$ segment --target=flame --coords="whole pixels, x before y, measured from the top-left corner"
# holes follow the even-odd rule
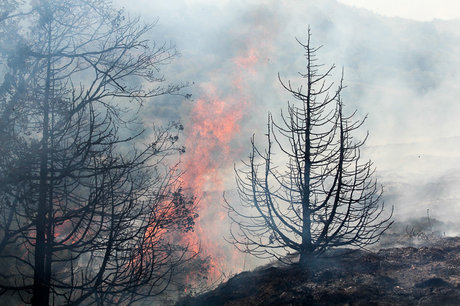
[[[256,72],[255,67],[259,60],[259,54],[258,50],[254,47],[252,47],[245,56],[239,56],[234,59],[234,63],[242,69],[245,69],[253,73],[255,73]]]
[[[196,224],[195,232],[187,236],[186,240],[195,245],[201,244],[201,252],[203,257],[209,256],[211,261],[210,274],[210,280],[216,280],[224,273],[241,271],[244,264],[242,255],[224,240],[222,232],[229,229],[222,227],[226,220],[227,214],[223,207],[223,200],[222,193],[225,189],[223,170],[230,168],[241,153],[242,148],[235,147],[232,142],[240,137],[241,123],[245,115],[250,113],[251,104],[247,94],[249,90],[244,80],[249,75],[255,74],[256,66],[259,62],[257,49],[248,47],[245,53],[232,59],[233,72],[229,77],[231,81],[230,87],[231,96],[219,94],[215,86],[209,84],[204,87],[206,92],[203,97],[197,100],[189,115],[189,126],[186,130],[186,143],[187,153],[184,157],[183,165],[186,170],[182,182],[185,189],[189,189],[199,198],[198,209],[199,217]]]
[[[208,98],[198,100],[191,114],[192,126],[186,140],[186,147],[189,148],[188,156],[184,164],[187,169],[183,178],[183,182],[186,188],[191,189],[200,199],[198,206],[199,218],[195,230],[195,236],[191,238],[194,245],[200,244],[205,257],[210,255],[211,265],[210,277],[216,279],[224,268],[223,263],[227,261],[226,257],[215,241],[221,239],[218,235],[222,222],[226,217],[226,213],[222,210],[220,198],[224,189],[224,181],[220,169],[233,163],[231,142],[240,130],[239,123],[243,116],[243,109],[240,103],[232,99],[222,99],[211,94]]]
[[[240,46],[233,57],[223,62],[220,69],[208,73],[208,83],[200,83],[203,93],[184,118],[186,154],[183,156],[182,165],[185,171],[182,182],[184,190],[190,190],[199,200],[197,209],[199,216],[196,222],[195,231],[190,233],[184,238],[189,245],[201,245],[201,258],[211,257],[210,280],[241,271],[245,266],[245,256],[222,238],[228,237],[229,227],[227,213],[224,207],[223,193],[229,186],[228,180],[233,178],[233,164],[239,160],[247,148],[239,146],[239,139],[250,139],[250,134],[241,134],[243,122],[249,119],[257,111],[254,96],[250,86],[260,79],[262,70],[269,62],[269,55],[275,52],[273,43],[279,28],[278,22],[263,10],[253,10],[248,15],[252,30],[248,36],[242,37],[238,31],[229,30],[230,37],[235,36],[234,46]]]

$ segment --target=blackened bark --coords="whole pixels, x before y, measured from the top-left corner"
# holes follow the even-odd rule
[[[50,276],[47,267],[48,264],[46,260],[48,258],[47,253],[47,246],[49,238],[47,235],[49,224],[47,224],[47,217],[52,213],[48,211],[48,190],[49,192],[48,177],[49,171],[48,166],[49,154],[48,150],[49,136],[49,121],[50,103],[49,103],[51,80],[51,26],[48,25],[48,50],[44,99],[43,104],[43,134],[41,144],[40,167],[40,174],[39,193],[36,222],[36,233],[34,278],[32,302],[33,305],[49,305],[49,294],[50,290],[49,285]]]

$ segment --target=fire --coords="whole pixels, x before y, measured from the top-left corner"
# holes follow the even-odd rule
[[[269,62],[270,55],[275,55],[276,51],[272,42],[276,38],[279,26],[277,22],[263,11],[258,9],[250,12],[251,30],[249,36],[241,37],[238,31],[229,30],[229,37],[234,37],[233,46],[240,46],[237,50],[233,57],[223,61],[220,69],[208,72],[207,83],[199,84],[204,93],[194,103],[192,108],[184,117],[186,154],[183,155],[182,165],[185,172],[182,183],[184,190],[190,190],[198,199],[198,219],[196,220],[195,231],[190,233],[184,238],[189,245],[200,245],[201,258],[211,257],[211,264],[209,278],[211,282],[231,273],[238,273],[246,266],[245,256],[223,239],[228,237],[229,226],[222,193],[230,187],[228,182],[234,180],[233,165],[240,160],[247,148],[239,145],[241,139],[249,139],[252,133],[241,135],[242,123],[248,120],[257,110],[251,85],[263,78],[262,73]]]
[[[186,239],[190,244],[201,245],[201,253],[203,257],[211,256],[210,276],[211,280],[219,278],[223,273],[238,272],[243,268],[244,262],[243,255],[234,250],[223,238],[229,229],[226,225],[226,212],[223,206],[223,199],[222,194],[225,189],[223,170],[231,168],[241,152],[242,148],[235,148],[232,142],[240,137],[241,123],[245,115],[250,113],[251,104],[248,95],[248,89],[244,81],[247,76],[255,73],[259,62],[258,53],[255,48],[248,48],[245,53],[232,59],[233,73],[229,74],[231,95],[221,95],[214,85],[206,85],[204,96],[196,101],[188,119],[190,126],[186,128],[186,143],[187,153],[184,157],[183,165],[186,170],[183,180],[184,188],[192,191],[199,199],[198,208],[199,217],[194,232],[189,234]]]
[[[253,73],[255,72],[255,66],[258,62],[258,56],[259,58],[258,49],[254,48],[250,48],[246,56],[239,56],[234,59],[234,63],[238,66],[243,69],[245,69]]]
[[[212,95],[204,99],[198,100],[191,114],[192,126],[186,140],[186,147],[189,148],[187,158],[184,163],[186,171],[183,179],[183,183],[186,189],[190,189],[199,199],[198,209],[200,216],[195,229],[195,235],[188,238],[196,245],[200,244],[204,256],[211,256],[211,278],[217,278],[224,268],[224,263],[228,260],[219,245],[223,239],[217,234],[221,233],[222,222],[227,215],[222,209],[221,198],[224,187],[223,177],[220,172],[221,168],[226,167],[233,164],[231,142],[240,129],[239,123],[243,115],[243,110],[237,102],[231,99],[224,100]]]

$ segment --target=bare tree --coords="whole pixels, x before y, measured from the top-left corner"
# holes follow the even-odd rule
[[[136,118],[139,109],[146,100],[160,95],[179,94],[182,84],[164,86],[160,68],[176,55],[175,48],[165,45],[153,45],[143,38],[152,27],[111,8],[109,1],[93,0],[41,0],[29,2],[31,10],[23,13],[19,4],[13,12],[2,12],[0,50],[3,61],[3,83],[0,88],[0,213],[0,295],[12,294],[33,305],[129,303],[161,293],[168,287],[176,267],[194,255],[187,247],[173,243],[172,234],[191,230],[197,215],[194,211],[194,199],[183,195],[180,188],[178,166],[170,163],[169,156],[184,151],[176,144],[182,125],[174,122],[164,129],[153,129],[141,145],[140,140],[144,132]]]
[[[311,35],[309,29],[306,43],[299,42],[305,52],[306,62],[306,72],[300,74],[306,85],[294,88],[290,81],[286,83],[279,78],[282,86],[295,98],[295,102],[287,104],[287,112],[281,112],[282,123],[278,124],[274,122],[271,113],[268,117],[267,135],[267,147],[262,151],[256,146],[254,136],[252,138],[252,150],[242,169],[235,169],[239,196],[242,202],[240,206],[228,203],[229,215],[233,222],[231,240],[240,250],[261,257],[273,257],[282,258],[289,251],[297,252],[300,256],[300,264],[306,266],[313,258],[322,254],[330,248],[349,245],[363,247],[377,242],[381,234],[389,227],[391,215],[382,219],[383,205],[381,201],[382,189],[373,178],[374,170],[371,161],[362,162],[360,151],[367,137],[362,141],[356,141],[351,134],[360,127],[364,121],[354,119],[355,113],[345,116],[341,97],[343,75],[336,90],[332,89],[333,83],[327,81],[335,67],[334,64],[324,72],[320,72],[323,65],[317,63],[316,54],[320,48],[313,48],[310,42]]]
[[[18,10],[19,5],[21,1],[11,0],[4,0],[0,5],[0,23],[13,18],[26,16],[32,12],[26,10],[25,11],[21,10]]]

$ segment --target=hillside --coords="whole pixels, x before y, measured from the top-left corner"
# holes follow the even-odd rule
[[[186,298],[177,303],[178,306],[233,305],[460,305],[460,237],[439,239],[421,247],[406,247],[382,249],[376,252],[341,250],[330,254],[330,258],[319,260],[312,269],[310,278],[296,264],[279,267],[264,267],[251,272],[244,272],[233,277],[212,291],[199,296]]]

